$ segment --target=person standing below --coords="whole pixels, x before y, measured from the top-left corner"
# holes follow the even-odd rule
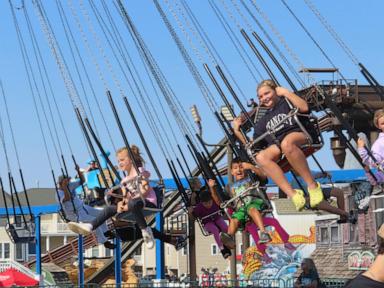
[[[315,265],[313,260],[310,258],[304,258],[301,264],[302,272],[299,276],[295,283],[294,287],[297,288],[321,288],[321,282]]]

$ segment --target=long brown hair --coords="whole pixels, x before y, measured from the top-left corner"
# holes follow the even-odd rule
[[[140,149],[135,145],[134,144],[130,146],[133,156],[133,160],[138,167],[143,167],[143,166],[145,162],[142,156],[141,155]],[[123,148],[119,148],[116,152],[116,155],[121,154],[119,153],[125,152],[129,155],[127,147],[121,147]]]

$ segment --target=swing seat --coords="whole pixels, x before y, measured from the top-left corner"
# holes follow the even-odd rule
[[[19,226],[16,224],[7,223],[6,228],[5,226],[6,231],[13,243],[17,244],[18,243],[27,243],[34,242],[35,240],[35,226],[33,222],[28,222],[28,223],[27,227],[23,226],[25,225]]]
[[[203,235],[204,236],[206,237],[212,235],[212,233],[208,232],[205,228],[203,222],[204,219],[210,218],[216,215],[217,214],[221,214],[219,215],[223,216],[223,212],[222,210],[218,210],[218,211],[203,217],[202,218],[196,217],[196,221],[197,221]]]
[[[143,210],[143,214],[145,218],[146,218],[156,213],[161,212],[162,212],[163,196],[164,187],[163,185],[159,185],[154,187],[153,188],[156,194],[157,200],[157,207],[151,208],[153,207],[144,207]],[[120,213],[115,217],[118,221],[122,222],[131,223],[136,223],[134,216],[130,211]]]
[[[322,135],[319,126],[318,122],[318,118],[310,114],[300,114],[297,108],[292,109],[290,113],[278,123],[275,127],[278,127],[284,122],[291,118],[294,120],[300,129],[305,135],[307,139],[307,143],[300,147],[306,157],[310,156],[322,148],[324,143]],[[266,148],[265,146],[261,148],[260,144],[264,141],[267,136],[271,136],[272,138],[276,139],[275,134],[278,128],[267,131],[249,144],[248,143],[247,149],[248,153],[256,164],[256,156],[259,151]],[[281,157],[277,163],[283,171],[285,173],[291,170],[292,168],[288,160],[283,153]],[[281,143],[276,140],[276,144],[279,145]],[[253,149],[253,147],[257,147],[257,149]]]
[[[258,198],[264,200],[265,196],[261,194],[263,193],[259,187],[260,183],[256,181],[256,183],[246,189],[240,194],[233,197],[227,201],[223,202],[220,206],[227,214],[229,219],[232,213],[228,212],[229,209],[231,209],[231,204],[237,201],[245,202],[243,199],[248,196],[254,196],[259,197],[257,196],[249,193],[250,191],[254,189],[256,190],[258,195],[261,196]],[[270,213],[273,211],[270,203],[263,203],[264,205],[263,209],[260,212],[263,214]]]

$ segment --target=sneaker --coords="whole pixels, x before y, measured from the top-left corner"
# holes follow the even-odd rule
[[[152,249],[154,246],[154,239],[152,231],[153,230],[149,227],[144,228],[146,229],[141,229],[142,234],[144,241],[145,242],[148,249]]]
[[[177,237],[175,247],[176,251],[178,251],[183,248],[187,245],[187,238],[188,240],[187,236],[179,236],[181,237]]]
[[[92,224],[88,223],[84,223],[70,222],[67,225],[70,230],[77,234],[84,235],[84,236],[89,234],[92,232],[93,228]]]
[[[286,250],[288,250],[292,251],[296,250],[296,248],[292,243],[288,242],[283,244],[285,245],[284,246]]]
[[[296,193],[295,194],[291,199],[293,203],[294,204],[297,211],[301,211],[304,208],[305,204],[305,200],[303,191],[299,189],[295,189]]]
[[[226,259],[232,255],[232,254],[229,248],[225,247],[221,250],[221,253],[224,259]]]
[[[321,201],[323,201],[324,197],[320,184],[320,183],[317,182],[317,187],[314,189],[308,189],[308,191],[310,199],[310,204],[311,208],[316,208]]]
[[[272,240],[270,236],[267,232],[260,232],[260,235],[258,243],[261,244],[265,244],[271,241]]]
[[[372,194],[375,195],[381,194],[383,191],[383,187],[380,185],[377,185],[373,186]]]
[[[103,243],[104,247],[108,249],[112,249],[116,248],[116,245],[109,241],[107,241]]]
[[[222,232],[220,232],[220,237],[224,245],[230,249],[234,249],[236,245],[234,240],[233,237],[226,233]]]

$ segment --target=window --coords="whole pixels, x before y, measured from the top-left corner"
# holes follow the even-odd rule
[[[10,257],[10,243],[4,243],[4,253],[3,257],[4,256],[3,258],[5,259],[9,259]]]
[[[217,255],[218,253],[218,246],[215,244],[211,244],[211,255]]]
[[[338,243],[340,242],[339,235],[339,228],[337,227],[331,227],[331,242],[334,243]]]
[[[246,252],[244,251],[243,250],[243,243],[240,243],[239,246],[239,250],[237,250],[241,253],[239,254],[243,254]]]
[[[107,257],[111,257],[113,254],[113,249],[109,249],[105,248],[105,256]]]
[[[329,237],[328,228],[326,227],[321,227],[320,230],[320,242],[323,243],[329,243]]]
[[[91,257],[99,257],[99,248],[100,247],[96,246],[92,248],[91,253]]]
[[[16,260],[24,260],[23,255],[24,245],[21,243],[16,243],[15,250],[16,248]]]
[[[31,255],[35,255],[36,253],[36,247],[35,243],[31,242],[33,243],[29,242],[28,245],[28,254]]]
[[[0,243],[0,259],[3,258],[3,245],[4,244]]]

